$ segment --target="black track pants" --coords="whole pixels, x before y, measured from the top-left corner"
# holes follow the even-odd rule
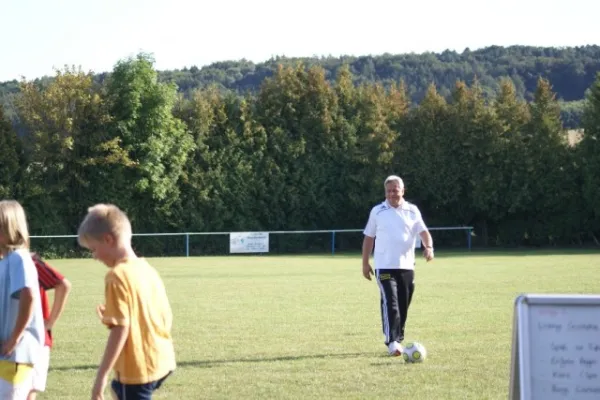
[[[402,342],[404,339],[404,332],[408,311],[414,291],[414,270],[398,269],[376,269],[376,276],[380,290],[381,298],[381,304],[382,326],[386,345],[393,341]]]

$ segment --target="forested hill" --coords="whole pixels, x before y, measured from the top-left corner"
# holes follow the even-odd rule
[[[501,77],[511,77],[516,87],[518,96],[530,101],[535,91],[538,77],[547,78],[551,83],[563,110],[563,122],[566,127],[575,127],[578,122],[585,90],[591,86],[600,67],[600,45],[565,48],[518,46],[506,47],[492,46],[474,51],[466,49],[461,53],[450,51],[439,53],[407,54],[349,57],[292,58],[278,57],[262,63],[254,63],[247,60],[218,62],[201,68],[195,67],[160,72],[161,80],[177,83],[180,91],[187,95],[195,89],[213,85],[240,93],[256,92],[265,78],[271,76],[279,65],[293,65],[301,62],[305,65],[319,65],[323,67],[329,80],[334,80],[341,65],[348,64],[357,84],[377,81],[385,84],[395,81],[403,80],[414,103],[418,103],[423,97],[429,84],[435,83],[440,94],[445,97],[449,96],[458,79],[470,84],[476,76],[486,95],[497,92]],[[0,83],[0,97],[6,97],[18,91],[18,81]],[[97,77],[101,81],[107,75],[101,72]]]
[[[442,53],[407,54],[333,58],[275,58],[263,63],[257,64],[247,61],[220,62],[201,68],[194,67],[176,71],[162,71],[162,77],[176,82],[183,92],[216,82],[224,88],[240,91],[255,91],[266,76],[270,76],[279,64],[288,65],[302,62],[306,65],[319,64],[326,70],[328,79],[335,79],[337,69],[344,64],[349,65],[357,83],[377,81],[386,83],[403,79],[414,101],[419,103],[431,82],[435,83],[440,94],[448,97],[458,79],[470,83],[476,77],[486,91],[497,91],[501,77],[513,78],[519,96],[531,101],[535,91],[538,77],[544,77],[550,81],[558,97],[565,101],[581,100],[585,91],[593,83],[596,72],[600,71],[600,46],[589,46],[564,49],[516,46],[507,48],[495,46],[475,51],[466,50],[461,53],[446,51]]]

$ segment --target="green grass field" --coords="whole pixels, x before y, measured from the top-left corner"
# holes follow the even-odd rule
[[[440,251],[433,263],[417,262],[416,290],[407,325],[407,340],[421,341],[430,352],[425,363],[412,365],[388,356],[381,332],[378,289],[375,281],[367,282],[360,274],[360,256],[304,256],[173,258],[149,259],[163,275],[174,311],[174,335],[179,368],[155,397],[162,399],[391,399],[507,399],[509,379],[513,301],[522,292],[599,293],[599,253],[574,253],[520,252],[501,254],[445,254]],[[53,351],[47,391],[40,399],[88,399],[108,333],[97,319],[94,308],[102,299],[104,266],[92,260],[57,260],[51,262],[73,282],[73,290],[64,315],[55,328],[56,345]]]

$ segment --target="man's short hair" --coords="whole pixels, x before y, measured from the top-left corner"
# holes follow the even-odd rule
[[[82,246],[86,248],[89,240],[101,240],[105,234],[109,234],[113,236],[117,242],[126,243],[131,240],[132,232],[131,224],[126,214],[114,204],[97,204],[87,209],[88,213],[80,225],[78,232],[78,243]]]
[[[397,182],[400,188],[403,188],[404,186],[403,180],[398,176],[394,175],[391,175],[387,177],[384,182],[384,189],[387,189],[387,184],[393,182]]]

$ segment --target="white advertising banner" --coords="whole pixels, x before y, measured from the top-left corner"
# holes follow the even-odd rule
[[[230,234],[230,253],[269,253],[269,232],[235,232]]]

